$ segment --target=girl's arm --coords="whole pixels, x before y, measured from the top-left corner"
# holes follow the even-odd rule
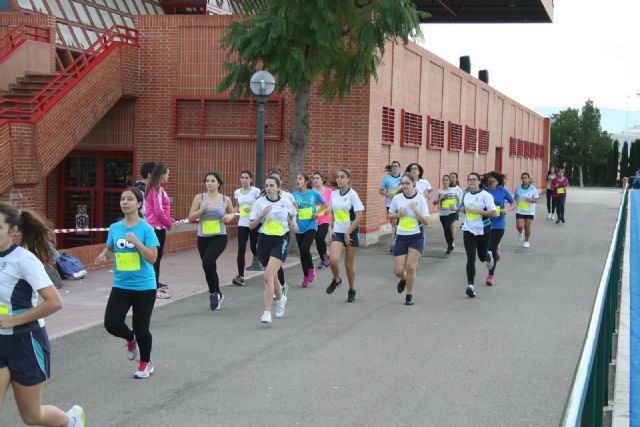
[[[55,286],[53,285],[41,289],[37,292],[43,301],[35,307],[29,310],[13,316],[9,315],[4,315],[0,316],[0,328],[10,328],[31,322],[48,316],[58,311],[63,308],[63,301]]]
[[[196,195],[193,200],[189,213],[188,218],[189,222],[194,222],[202,216],[202,215],[205,211],[207,207],[205,206],[204,208],[200,208],[200,195]]]

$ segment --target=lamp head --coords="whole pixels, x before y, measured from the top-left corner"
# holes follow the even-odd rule
[[[250,89],[253,94],[257,96],[269,96],[274,92],[275,88],[275,80],[273,76],[267,71],[264,70],[256,72],[251,78],[250,81]]]

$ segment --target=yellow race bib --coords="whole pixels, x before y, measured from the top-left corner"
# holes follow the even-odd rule
[[[520,201],[522,202],[518,202],[518,208],[521,210],[528,210],[530,206],[530,204],[529,203],[525,201]]]
[[[313,214],[312,209],[313,208],[300,208],[298,211],[298,218],[301,220],[308,220],[312,219]]]
[[[0,315],[9,315],[9,308],[7,306],[0,304]]]
[[[501,210],[500,206],[497,206],[496,204],[496,212],[497,216],[500,216],[501,212]]]
[[[480,214],[472,213],[467,213],[466,216],[468,220],[473,220],[478,219],[482,216]]]
[[[334,210],[333,213],[335,222],[350,222],[350,218],[349,213],[347,210]]]
[[[239,208],[239,212],[241,217],[249,217],[251,212],[251,209],[252,205],[246,204],[245,205],[241,205]]]
[[[221,225],[220,220],[204,220],[202,223],[202,228],[203,234],[219,234],[221,231]]]
[[[413,231],[416,229],[417,225],[417,221],[415,218],[407,217],[400,217],[399,220],[399,225],[400,230],[407,231]]]
[[[445,199],[441,201],[441,205],[442,209],[450,209],[455,206],[456,202],[456,200],[454,199]]]
[[[269,235],[280,236],[284,236],[284,224],[278,221],[271,220],[267,220],[263,225],[262,230],[263,234]]]
[[[557,190],[557,194],[564,194],[565,192],[565,188],[563,187],[557,187],[556,192]]]
[[[141,269],[140,256],[139,252],[128,252],[124,253],[120,252],[116,252],[115,255],[116,265],[116,269],[120,271],[137,271]]]

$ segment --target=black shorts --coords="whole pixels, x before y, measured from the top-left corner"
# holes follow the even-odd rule
[[[528,215],[520,214],[516,214],[516,219],[525,219],[534,220],[534,215]]]
[[[331,241],[334,242],[340,242],[347,246],[344,240],[345,233],[333,233],[331,237]],[[355,247],[359,247],[359,233],[358,231],[354,231],[350,236],[351,236],[351,245],[349,246]]]
[[[408,253],[409,248],[413,248],[422,254],[424,247],[424,236],[423,232],[412,235],[396,235],[396,236],[393,248],[393,256],[402,256]]]
[[[283,262],[286,260],[288,248],[288,240],[287,236],[280,236],[266,235],[262,233],[259,233],[257,245],[257,255],[262,265],[266,267],[271,256]]]
[[[45,327],[30,332],[26,332],[13,335],[0,335],[0,368],[8,368],[12,380],[23,386],[33,386],[45,382],[50,376],[50,356],[51,348]]]

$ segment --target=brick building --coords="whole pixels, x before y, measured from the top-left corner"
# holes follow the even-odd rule
[[[225,182],[222,191],[229,196],[238,185],[241,169],[255,170],[255,129],[256,105],[252,99],[233,101],[215,90],[223,75],[221,67],[225,54],[218,44],[228,25],[238,16],[163,15],[154,2],[137,0],[137,14],[110,11],[109,2],[73,2],[78,16],[60,18],[54,13],[0,13],[0,89],[5,97],[0,102],[0,199],[42,211],[57,228],[76,228],[77,213],[87,211],[90,227],[106,227],[119,216],[119,196],[121,189],[136,179],[140,164],[147,161],[164,162],[172,171],[167,190],[172,199],[172,215],[177,219],[186,218],[193,195],[204,190],[202,178],[206,170],[219,170]],[[379,234],[387,231],[383,198],[377,193],[384,166],[397,159],[403,166],[414,161],[424,166],[426,178],[437,188],[442,174],[457,170],[463,177],[471,171],[501,170],[509,176],[511,188],[524,170],[541,184],[548,164],[550,121],[417,45],[389,44],[376,80],[355,88],[342,102],[327,103],[315,95],[310,102],[311,123],[305,170],[332,173],[340,166],[353,170],[353,186],[359,193],[366,208],[363,229],[365,243],[376,242]],[[266,114],[266,167],[280,167],[287,173],[291,129],[294,110],[293,97],[286,93],[269,97]],[[87,263],[100,251],[106,232],[59,234],[58,246],[69,249]],[[167,250],[179,250],[196,245],[193,225],[180,225],[168,235]],[[133,22],[135,30],[125,27],[107,28],[105,13],[120,14]],[[37,0],[21,0],[36,9]]]

